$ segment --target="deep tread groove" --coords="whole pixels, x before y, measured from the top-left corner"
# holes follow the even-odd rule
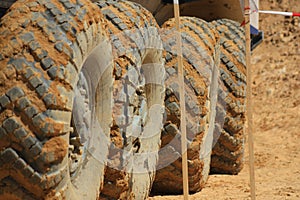
[[[213,61],[217,63],[215,55],[218,42],[218,36],[212,29],[208,29],[208,23],[199,19],[188,17],[181,17],[181,24],[182,34],[185,82],[186,96],[187,130],[188,144],[189,142],[188,152],[189,178],[190,192],[196,192],[202,189],[205,182],[202,172],[204,163],[200,158],[200,146],[202,142],[202,138],[208,127],[210,107],[209,87],[212,80]],[[179,130],[180,124],[180,108],[177,79],[176,52],[174,49],[176,45],[174,30],[174,19],[171,19],[162,26],[165,30],[165,35],[162,35],[164,45],[166,62],[165,67],[167,72],[165,105],[167,118],[162,135],[162,146],[161,148],[171,152],[164,156],[164,152],[160,155],[159,166],[169,159],[174,157],[173,161],[170,165],[158,170],[154,181],[152,192],[155,194],[182,194],[182,183],[181,154]]]
[[[137,185],[136,181],[133,180],[133,175],[127,171],[121,171],[128,160],[128,151],[139,152],[139,148],[146,145],[138,137],[128,136],[128,129],[141,117],[142,129],[145,122],[145,117],[148,111],[145,104],[147,93],[146,89],[143,85],[146,79],[142,73],[141,66],[143,64],[145,57],[153,56],[152,53],[147,53],[147,48],[159,49],[161,42],[158,32],[158,27],[152,15],[140,5],[127,1],[121,0],[119,1],[100,1],[96,2],[104,15],[108,23],[108,29],[110,34],[113,47],[114,61],[115,65],[114,72],[115,79],[114,84],[114,96],[116,109],[113,112],[114,123],[111,132],[111,136],[112,146],[116,146],[116,149],[111,149],[109,157],[113,158],[114,162],[121,163],[116,167],[121,169],[117,169],[108,166],[106,169],[104,184],[100,197],[106,199],[129,199],[134,196],[137,199],[144,199],[148,197],[153,180],[154,172],[149,172],[143,177],[145,181],[141,185]],[[163,104],[163,95],[161,101]],[[150,162],[156,162],[155,159]]]
[[[1,78],[0,99],[0,181],[0,199],[12,198],[17,199],[32,199],[53,198],[56,192],[64,196],[63,188],[65,184],[62,180],[68,176],[67,164],[62,161],[67,155],[68,145],[63,138],[70,130],[70,122],[62,120],[60,115],[71,115],[73,94],[72,90],[77,81],[77,73],[83,63],[73,54],[78,51],[79,46],[73,45],[77,35],[87,32],[93,27],[98,28],[93,31],[91,45],[85,48],[85,55],[102,39],[99,35],[103,35],[101,15],[98,8],[88,0],[83,0],[73,3],[68,0],[35,1],[31,0],[26,0],[21,2],[16,2],[5,16],[1,18],[0,37],[0,74]],[[44,149],[54,140],[60,141],[62,145],[51,150]],[[63,150],[62,156],[53,156],[58,150]]]
[[[220,64],[221,79],[223,84],[221,87],[222,93],[219,97],[219,101],[223,102],[219,108],[225,112],[223,129],[215,135],[216,138],[214,139],[217,143],[213,149],[212,153],[211,168],[211,173],[237,174],[243,168],[244,144],[244,134],[245,112],[246,84],[245,48],[245,35],[244,30],[240,25],[240,24],[234,21],[226,19],[218,20],[211,23],[218,31],[221,37],[221,66]]]

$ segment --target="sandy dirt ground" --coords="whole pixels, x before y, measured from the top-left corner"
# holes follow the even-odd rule
[[[258,48],[254,50],[252,57],[253,77],[253,96],[255,151],[255,159],[256,197],[261,200],[270,199],[282,200],[283,199],[293,200],[300,199],[300,18],[293,18],[280,16],[262,15],[260,19],[261,28],[265,34],[265,40]],[[231,200],[250,199],[250,192],[248,146],[246,146],[245,166],[241,173],[235,176],[221,175],[211,175],[205,188],[200,192],[190,196],[190,200],[211,199]],[[298,0],[261,0],[261,9],[271,10],[292,11],[296,11],[300,12],[300,4]],[[182,196],[167,196],[161,197],[157,196],[148,199],[151,200],[162,200],[160,199],[173,200],[182,199]]]

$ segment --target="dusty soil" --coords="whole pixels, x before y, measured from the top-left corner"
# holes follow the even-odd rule
[[[252,58],[253,76],[253,96],[255,151],[256,195],[258,199],[276,199],[280,200],[285,199],[300,199],[300,99],[300,18],[288,18],[281,16],[261,15],[261,28],[265,33],[265,40],[258,48],[254,50]],[[204,199],[250,199],[248,146],[246,146],[245,166],[241,173],[235,176],[221,175],[211,175],[205,188],[199,193],[190,196],[191,200]],[[261,9],[271,10],[294,11],[300,12],[300,3],[296,0],[266,0],[261,2]],[[148,199],[153,200],[159,200],[163,199],[172,200],[182,199],[182,196],[167,196],[161,197],[157,196]]]

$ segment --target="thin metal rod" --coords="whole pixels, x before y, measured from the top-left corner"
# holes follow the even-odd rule
[[[179,86],[180,100],[181,117],[180,122],[181,140],[182,160],[182,164],[183,186],[183,190],[184,200],[188,200],[189,196],[188,174],[188,166],[187,161],[188,163],[187,154],[187,146],[186,125],[186,117],[185,96],[184,77],[182,53],[182,42],[181,38],[180,21],[180,17],[179,4],[178,0],[174,0],[174,13],[177,32],[176,37],[177,35],[177,45],[178,73]]]
[[[300,13],[294,12],[290,12],[274,11],[260,10],[257,12],[264,14],[272,14],[277,15],[290,16],[297,17],[295,16],[299,17],[300,15]]]
[[[280,15],[289,16],[293,16],[293,12],[286,12],[276,11],[272,11],[260,10],[257,12],[264,14],[271,14]]]
[[[255,188],[255,179],[254,158],[254,148],[253,127],[253,120],[252,99],[252,83],[251,52],[251,48],[250,27],[250,15],[249,10],[245,10],[245,24],[246,46],[246,55],[247,77],[247,113],[248,131],[248,135],[249,157],[250,178],[250,182],[251,200],[255,200],[256,199]],[[248,8],[249,6],[249,0],[245,0],[245,7]]]

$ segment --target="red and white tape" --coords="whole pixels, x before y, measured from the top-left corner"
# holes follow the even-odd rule
[[[272,11],[260,10],[257,12],[264,14],[271,14],[278,15],[289,16],[293,16],[293,17],[295,16],[300,17],[300,13],[294,12],[288,12],[276,11]]]

